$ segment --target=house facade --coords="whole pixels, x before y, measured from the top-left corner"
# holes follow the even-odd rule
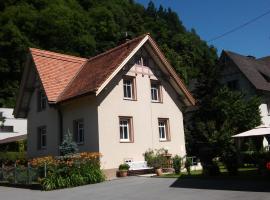
[[[13,142],[26,139],[27,131],[27,120],[23,119],[15,119],[13,115],[13,109],[11,108],[0,108],[0,144]]]
[[[122,162],[129,161],[144,161],[143,154],[149,148],[153,149],[166,148],[171,154],[186,155],[183,122],[183,109],[189,106],[194,105],[195,101],[166,59],[151,36],[146,34],[125,43],[108,51],[89,59],[80,58],[36,49],[30,49],[29,57],[26,64],[14,113],[16,117],[24,117],[28,119],[28,157],[35,157],[49,155],[59,155],[59,145],[63,139],[64,134],[72,133],[80,151],[100,152],[102,154],[101,163],[103,169],[115,171]]]
[[[227,51],[223,51],[220,57],[221,70],[219,79],[222,84],[227,85],[231,89],[241,91],[245,93],[247,98],[254,96],[259,96],[261,100],[261,104],[259,108],[261,113],[261,117],[262,125],[270,126],[270,57],[256,58],[252,56],[244,56],[233,52]],[[265,139],[263,144],[267,145],[267,141]]]

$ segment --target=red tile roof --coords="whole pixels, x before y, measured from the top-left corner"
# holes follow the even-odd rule
[[[100,87],[115,71],[119,66],[144,39],[147,35],[146,34],[133,39],[121,45],[89,59],[82,58],[36,49],[31,48],[30,50],[35,64],[48,99],[48,101],[56,103],[72,99],[84,95],[96,92]],[[186,87],[173,69],[166,60],[164,56],[154,41],[153,41],[149,35],[149,40],[155,50],[167,68],[169,73],[175,80],[177,84],[191,104],[191,105],[195,104],[195,101],[191,94],[187,91]]]
[[[89,59],[85,65],[81,69],[77,75],[73,80],[67,87],[63,93],[57,101],[62,101],[93,92],[95,92],[107,79],[116,69],[128,56],[132,51],[142,40],[146,35],[142,35],[110,50]]]
[[[87,59],[78,57],[61,54],[37,49],[33,48],[29,48],[32,56],[43,86],[48,99],[48,101],[55,102],[67,85],[87,60]]]

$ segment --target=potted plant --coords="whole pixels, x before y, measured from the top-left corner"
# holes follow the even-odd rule
[[[124,164],[119,165],[119,169],[118,167],[119,171],[118,170],[119,177],[126,177],[127,175],[127,173],[130,167],[128,164],[124,163]]]
[[[150,149],[144,153],[145,160],[147,161],[148,166],[153,167],[157,176],[161,176],[162,174],[162,167],[166,162],[166,156],[165,158],[163,149],[157,150],[154,151]]]

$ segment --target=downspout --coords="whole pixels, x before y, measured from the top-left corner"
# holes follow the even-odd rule
[[[58,144],[60,145],[62,143],[63,139],[63,116],[62,111],[60,106],[57,106],[58,118],[59,132]]]

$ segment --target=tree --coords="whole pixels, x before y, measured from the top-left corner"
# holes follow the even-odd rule
[[[60,151],[60,154],[63,156],[70,155],[74,154],[78,152],[78,148],[76,143],[73,140],[72,134],[71,134],[69,130],[68,131],[68,132],[64,137],[63,141],[59,147]]]
[[[67,1],[63,0],[56,0],[52,1],[48,0],[6,0],[0,3],[0,107],[13,107],[23,69],[23,65],[28,51],[28,47],[34,47],[88,58],[116,46],[122,42],[124,33],[127,32],[133,37],[149,32],[162,49],[172,65],[181,77],[187,83],[192,78],[196,78],[203,69],[216,60],[217,56],[216,51],[213,47],[209,47],[206,42],[202,41],[194,30],[189,31],[183,25],[177,14],[171,9],[164,9],[161,5],[158,10],[152,0],[146,8],[132,0],[71,0]]]
[[[215,157],[221,157],[228,169],[235,172],[237,163],[236,146],[232,137],[231,136],[240,132],[246,131],[260,125],[261,121],[259,106],[261,100],[257,97],[247,98],[242,92],[229,90],[227,87],[221,87],[211,94],[212,96],[205,95],[200,102],[199,109],[193,117],[194,122],[191,133],[195,140],[194,146],[197,146],[198,152],[195,152],[202,158],[200,159],[208,164],[205,165],[213,165],[212,160]]]

